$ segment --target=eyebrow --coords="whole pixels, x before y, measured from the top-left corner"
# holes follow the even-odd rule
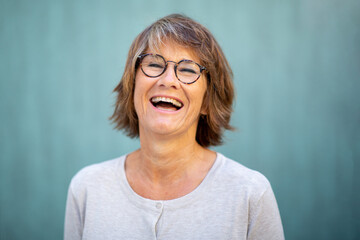
[[[158,55],[162,57],[167,61],[169,61],[179,63],[179,62],[184,60],[188,61],[192,61],[193,62],[198,63],[198,62],[192,59],[184,58],[180,59],[182,60],[176,61],[168,60],[168,58],[167,58],[162,55],[158,53],[150,52],[145,52],[145,54],[151,54]]]

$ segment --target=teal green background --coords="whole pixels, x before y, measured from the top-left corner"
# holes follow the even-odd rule
[[[0,1],[0,185],[1,189],[0,208],[0,239],[62,239],[64,212],[68,184],[72,176],[84,166],[120,156],[139,147],[139,143],[114,130],[107,119],[111,114],[115,96],[112,92],[122,74],[129,46],[137,34],[156,19],[174,12],[183,13],[197,20],[210,29],[221,45],[234,71],[237,96],[232,122],[238,131],[226,133],[226,144],[214,149],[266,175],[272,184],[279,206],[287,239],[360,239],[360,180],[359,176],[360,140],[360,1],[352,0],[309,0],[198,1],[191,0],[173,1],[97,1],[93,0],[81,1]]]

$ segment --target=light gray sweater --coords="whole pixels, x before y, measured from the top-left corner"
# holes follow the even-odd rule
[[[202,183],[192,192],[182,197],[171,200],[157,201],[143,198],[134,192],[127,181],[124,168],[126,156],[86,167],[76,174],[72,180],[69,189],[66,210],[64,240],[70,240],[84,239],[89,240],[108,240],[130,239],[139,240],[156,239],[163,240],[202,239],[211,240],[242,239],[277,240],[284,239],[283,229],[276,201],[268,180],[260,173],[249,169],[217,152],[216,161]]]

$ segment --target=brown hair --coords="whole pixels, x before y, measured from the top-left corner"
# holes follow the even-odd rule
[[[211,145],[214,146],[222,144],[222,137],[224,129],[230,130],[234,129],[229,125],[232,110],[232,106],[234,95],[234,90],[232,78],[232,71],[219,45],[213,36],[204,26],[185,16],[178,14],[173,14],[160,19],[148,27],[136,37],[131,46],[129,51],[125,68],[121,81],[114,90],[117,94],[114,113],[110,118],[119,130],[123,130],[131,137],[139,137],[139,132],[138,119],[134,105],[134,84],[136,72],[138,65],[138,57],[148,49],[157,49],[164,40],[171,40],[180,45],[190,48],[200,59],[200,64],[206,67],[207,89],[205,94],[203,103],[207,114],[200,116],[197,129],[196,138],[197,142],[202,146],[207,147]]]

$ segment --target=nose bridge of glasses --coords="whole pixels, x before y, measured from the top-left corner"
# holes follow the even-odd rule
[[[169,63],[174,63],[174,71],[177,78],[177,74],[176,71],[178,63],[174,61],[168,60],[170,61],[165,61],[166,65],[164,71],[164,73],[167,69],[168,63],[171,62]]]
[[[177,79],[178,79],[176,71],[177,67],[177,62],[173,61],[168,60],[170,61],[165,61],[165,66],[162,73],[160,75],[164,74],[167,70],[168,72],[168,67],[169,63],[168,65],[169,62],[174,63],[174,68],[170,68],[170,72],[173,72],[169,74],[172,74],[170,75],[174,74],[176,78]]]
[[[178,63],[174,61],[168,60],[170,61],[166,61],[166,65],[168,65],[169,62],[174,63],[174,67],[176,67]]]

